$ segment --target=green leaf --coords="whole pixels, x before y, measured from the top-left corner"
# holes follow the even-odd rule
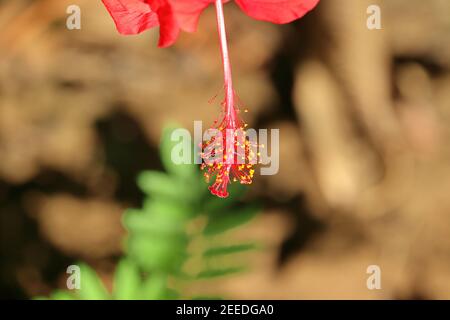
[[[109,300],[109,295],[102,282],[99,278],[94,270],[84,263],[80,265],[81,284],[81,288],[77,292],[81,300]]]
[[[141,279],[140,280],[140,275],[139,270],[136,264],[130,259],[125,258],[120,261],[117,266],[114,279],[113,294],[114,298],[118,300],[131,300],[136,299],[138,292]]]
[[[161,141],[160,150],[161,159],[165,169],[172,175],[186,179],[191,179],[197,176],[198,171],[197,167],[193,163],[193,149],[192,142],[187,141],[185,142],[190,144],[185,148],[190,148],[191,154],[191,164],[175,164],[172,160],[172,154],[173,148],[177,145],[181,143],[180,141],[172,141],[172,135],[173,131],[181,127],[171,126],[165,128],[163,132]]]
[[[157,171],[145,171],[139,174],[137,182],[140,189],[144,192],[149,195],[165,195],[169,197],[178,197],[179,187],[175,179],[166,173]]]
[[[226,246],[215,247],[207,249],[203,254],[203,256],[207,258],[212,257],[224,255],[226,255],[248,251],[257,249],[257,245],[253,243],[247,243],[245,244]]]
[[[163,274],[153,273],[149,278],[145,280],[142,286],[140,294],[142,299],[149,300],[161,300],[165,298],[167,290],[167,275]]]
[[[173,219],[170,215],[166,214],[154,214],[138,210],[130,209],[125,212],[123,216],[123,224],[130,232],[135,233],[139,233],[167,235],[174,235],[179,234],[184,232],[184,219]]]
[[[157,215],[164,216],[167,220],[174,221],[182,221],[191,218],[194,214],[193,208],[184,204],[180,202],[157,198],[149,199],[144,201],[143,210],[148,213],[153,215]]]
[[[190,201],[200,197],[199,194],[195,188],[190,187],[191,183],[187,183],[165,173],[157,171],[145,171],[138,176],[138,185],[143,192],[154,197],[163,197],[171,200]]]
[[[76,297],[71,293],[67,291],[61,290],[57,290],[52,293],[50,298],[54,300],[76,300]]]
[[[169,288],[167,288],[165,293],[164,298],[166,300],[176,300],[180,298],[180,292],[179,294],[176,290]]]
[[[178,237],[157,237],[149,235],[147,236],[131,236],[128,240],[128,245],[129,253],[136,261],[143,270],[150,272],[154,271],[165,272],[177,272],[186,258],[186,249],[187,243],[186,238],[180,236]]]
[[[203,271],[202,271],[197,275],[197,279],[207,279],[212,278],[221,277],[236,273],[240,273],[246,269],[243,267],[229,267],[231,268],[211,269],[207,269]]]
[[[172,289],[167,287],[167,278],[168,278],[167,274],[161,273],[152,273],[149,278],[145,280],[142,286],[140,295],[141,299],[150,300],[174,300],[179,298],[180,294],[176,291]]]
[[[210,215],[209,220],[203,232],[204,236],[210,236],[219,234],[227,231],[242,225],[248,222],[255,217],[258,212],[260,211],[260,207],[256,205],[247,205],[246,207],[227,212],[228,213]]]

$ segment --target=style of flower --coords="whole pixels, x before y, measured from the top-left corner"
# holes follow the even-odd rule
[[[203,161],[202,168],[208,182],[215,177],[215,181],[209,188],[212,194],[224,198],[229,196],[227,188],[230,182],[238,181],[242,184],[251,184],[254,173],[253,165],[257,162],[257,145],[253,142],[246,138],[245,125],[240,119],[233,84],[224,17],[223,4],[232,0],[102,0],[113,19],[119,32],[126,35],[137,34],[149,29],[159,26],[160,32],[159,47],[167,47],[175,43],[181,31],[192,32],[196,30],[200,15],[210,4],[215,4],[224,74],[225,99],[222,103],[223,110],[220,119],[213,128],[217,133],[202,145],[203,149],[202,156]],[[320,0],[233,0],[249,17],[278,24],[285,24],[300,18],[315,7]]]

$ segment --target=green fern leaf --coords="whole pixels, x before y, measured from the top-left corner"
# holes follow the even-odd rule
[[[128,247],[130,256],[140,265],[143,270],[150,272],[154,271],[175,273],[180,269],[182,264],[186,258],[186,251],[187,241],[185,237],[181,235],[176,237],[159,237],[150,235],[142,236],[131,236],[128,240]]]
[[[204,236],[211,236],[223,233],[227,231],[242,225],[248,222],[253,219],[260,210],[259,206],[255,205],[247,205],[246,207],[239,209],[232,210],[227,212],[219,213],[214,214],[209,216],[209,220],[203,232]]]
[[[94,270],[85,264],[81,264],[80,266],[81,282],[81,288],[77,292],[80,299],[85,300],[109,300],[109,295],[102,282]]]
[[[117,266],[114,278],[113,293],[113,297],[118,300],[132,300],[137,298],[139,288],[141,279],[140,278],[139,270],[136,264],[131,259],[125,258],[120,261]]]
[[[138,180],[138,185],[142,191],[151,196],[156,197],[160,197],[169,199],[173,201],[190,201],[194,200],[199,197],[196,188],[187,188],[185,184],[192,184],[181,181],[175,177],[169,175],[165,173],[157,171],[145,171],[139,175]]]
[[[228,267],[230,268],[213,269],[209,269],[202,271],[198,274],[196,278],[199,279],[207,279],[211,278],[222,277],[232,274],[243,272],[246,269],[243,267]]]
[[[76,300],[76,297],[71,293],[67,291],[61,290],[57,290],[53,292],[50,297],[53,300]]]
[[[204,258],[209,258],[218,256],[227,255],[243,252],[257,249],[259,247],[254,243],[247,243],[245,244],[234,245],[228,246],[223,246],[210,248],[206,250],[203,254]]]
[[[144,201],[143,210],[148,213],[153,215],[157,215],[164,216],[168,220],[172,222],[180,221],[188,219],[192,217],[196,212],[193,207],[180,202],[159,198],[152,198]]]
[[[139,210],[129,209],[125,213],[123,217],[123,223],[127,230],[134,234],[144,233],[147,234],[151,234],[172,235],[182,233],[184,232],[184,219],[175,220],[171,218],[167,215],[161,214],[153,214]]]
[[[142,286],[140,294],[142,299],[149,300],[162,300],[166,296],[167,276],[164,274],[159,274],[155,273],[145,280]]]
[[[193,147],[191,141],[186,141],[180,142],[171,140],[171,136],[174,130],[180,128],[176,126],[172,126],[170,127],[166,127],[163,132],[160,147],[160,156],[164,167],[168,172],[176,177],[184,178],[189,180],[197,176],[198,169],[193,164]],[[174,147],[180,143],[186,143],[185,148],[190,150],[191,158],[190,164],[175,164],[172,160],[172,152],[174,152]]]

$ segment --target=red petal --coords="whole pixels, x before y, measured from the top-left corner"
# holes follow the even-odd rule
[[[300,18],[315,7],[320,0],[235,0],[242,10],[251,17],[260,20],[268,21],[274,23],[281,24],[288,23]]]
[[[175,16],[173,9],[171,5],[168,0],[147,0],[151,7],[153,11],[155,11],[158,17],[160,25],[160,37],[158,46],[164,48],[162,47],[167,47],[175,43],[178,37],[180,32],[180,28]]]
[[[155,12],[152,11],[149,5],[142,0],[102,0],[113,19],[119,32],[120,33],[126,35],[137,34],[159,25],[158,18]]]
[[[183,30],[189,32],[195,32],[196,30],[200,15],[207,6],[215,2],[215,0],[169,0],[173,8],[177,18],[178,23]],[[222,0],[223,4],[231,0]]]

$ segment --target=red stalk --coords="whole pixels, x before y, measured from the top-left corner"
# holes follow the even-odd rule
[[[235,128],[235,121],[236,113],[234,107],[234,95],[232,75],[231,69],[231,65],[228,48],[227,39],[223,9],[223,5],[222,0],[216,0],[215,2],[217,19],[219,36],[220,40],[220,44],[223,66],[224,71],[225,95],[226,93],[225,102],[225,112],[229,119],[231,127]]]

